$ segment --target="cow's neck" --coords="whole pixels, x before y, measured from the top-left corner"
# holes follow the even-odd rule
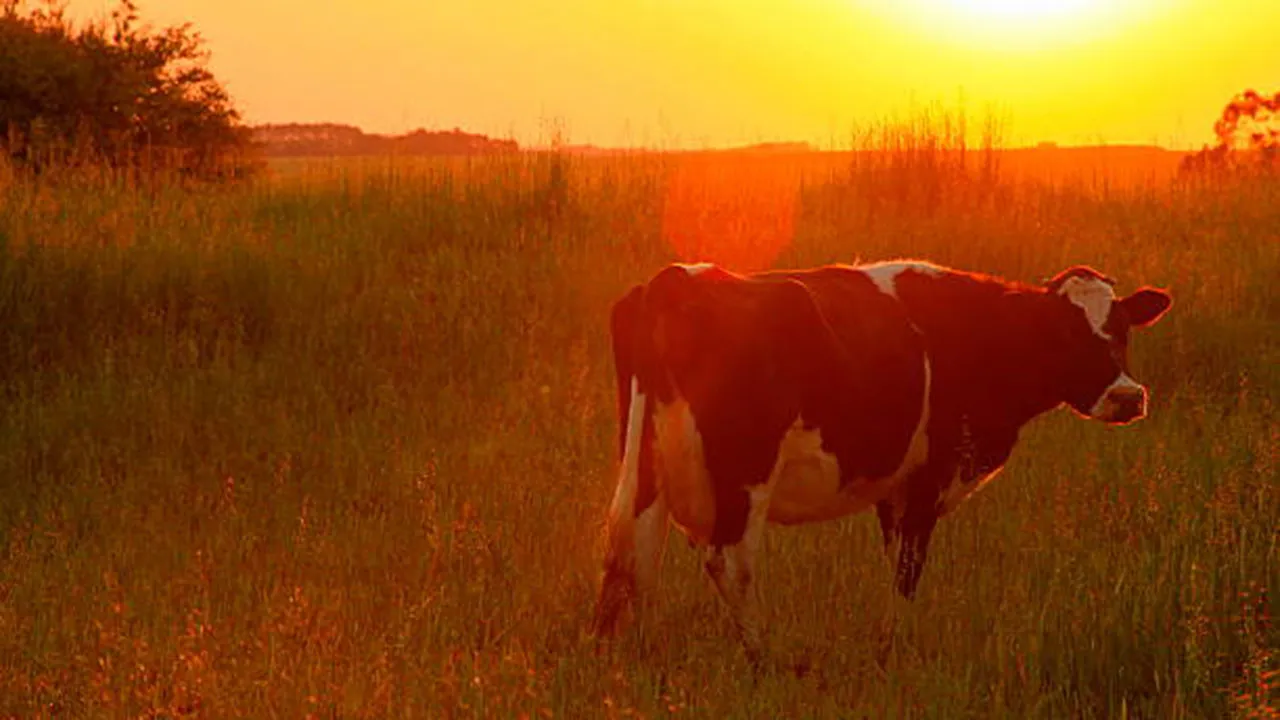
[[[960,454],[961,472],[977,477],[1004,465],[1016,443],[1020,429],[1031,420],[1061,404],[1057,365],[1046,349],[1052,347],[1053,302],[1035,289],[1006,290],[988,285],[971,288],[972,296],[951,298],[957,302],[932,305],[937,315],[919,307],[915,319],[929,335],[942,340],[934,347],[936,372],[934,432],[942,443],[952,443]]]
[[[1061,326],[1061,306],[1045,293],[1035,288],[1010,292],[1000,297],[997,315],[991,324],[1000,327],[988,333],[989,341],[979,345],[978,350],[983,356],[978,361],[992,370],[987,375],[992,384],[986,389],[992,412],[999,413],[999,420],[1018,428],[1036,417],[1062,404],[1062,366],[1060,334],[1056,329]]]
[[[1021,425],[1061,404],[1060,359],[1053,356],[1056,303],[1037,288],[1012,288],[985,283],[948,288],[953,294],[934,296],[912,308],[913,319],[932,339],[936,377],[943,404],[974,428],[1000,435],[1015,434]]]

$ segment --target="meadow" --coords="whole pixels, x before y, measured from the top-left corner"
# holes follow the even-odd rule
[[[1003,172],[997,156],[911,131],[883,136],[876,154],[571,156],[550,152],[451,160],[285,161],[263,180],[215,190],[133,182],[81,172],[31,177],[0,167],[0,717],[788,717],[1247,718],[1280,716],[1280,634],[1273,605],[1280,580],[1280,178],[1247,174],[1113,183],[1097,175],[1030,179]],[[1122,429],[1083,421],[1063,409],[1031,424],[1003,475],[938,527],[923,580],[886,673],[872,661],[886,569],[874,515],[767,532],[761,559],[761,604],[771,655],[811,669],[753,676],[693,552],[673,533],[656,611],[600,655],[587,635],[617,457],[608,311],[615,298],[671,260],[712,259],[737,269],[877,260],[904,255],[1033,282],[1080,262],[1117,277],[1121,293],[1151,283],[1174,293],[1172,314],[1133,340],[1133,371],[1153,392],[1150,418]]]

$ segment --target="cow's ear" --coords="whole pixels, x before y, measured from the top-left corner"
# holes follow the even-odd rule
[[[1142,288],[1120,301],[1131,324],[1136,327],[1146,327],[1152,325],[1166,313],[1172,304],[1172,297],[1164,291],[1152,288]]]
[[[1043,285],[1053,293],[1059,293],[1067,281],[1073,278],[1077,278],[1085,280],[1097,280],[1113,286],[1116,284],[1114,279],[1086,265],[1075,265],[1064,270],[1053,277],[1043,281]]]

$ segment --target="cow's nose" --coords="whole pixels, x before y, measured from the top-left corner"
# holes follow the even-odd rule
[[[1146,400],[1146,390],[1140,386],[1134,387],[1125,386],[1113,388],[1107,393],[1105,405],[1107,409],[1104,419],[1110,422],[1125,423],[1145,416]]]

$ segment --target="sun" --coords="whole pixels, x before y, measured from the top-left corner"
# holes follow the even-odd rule
[[[909,24],[949,44],[960,45],[991,52],[1039,52],[1086,42],[1108,35],[1116,29],[1135,6],[1147,0],[1130,0],[1124,3],[1107,0],[901,0],[896,9]]]
[[[959,14],[1002,22],[1017,22],[1026,23],[1030,25],[1044,23],[1085,14],[1094,9],[1099,4],[1099,0],[945,0]]]

